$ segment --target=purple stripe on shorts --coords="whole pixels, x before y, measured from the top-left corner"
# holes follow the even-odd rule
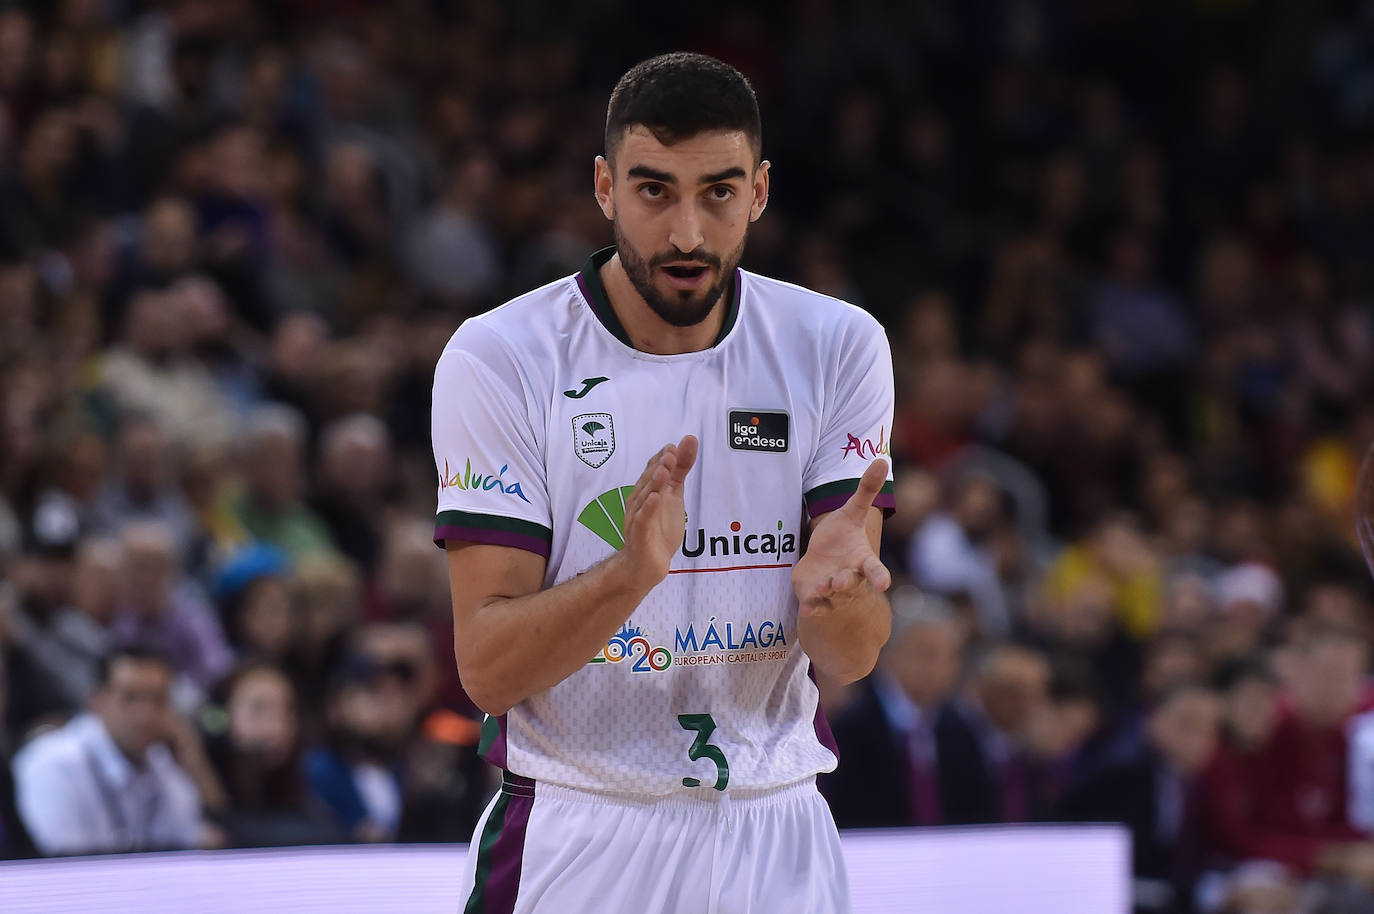
[[[501,831],[491,850],[491,868],[485,891],[485,914],[510,914],[514,911],[521,874],[526,832],[534,800],[533,796],[511,793],[509,798]]]
[[[469,542],[498,545],[519,548],[547,558],[550,553],[550,542],[539,537],[519,533],[468,526],[442,525],[435,528],[434,541],[442,547],[448,539]]]
[[[833,753],[838,761],[840,753],[822,706],[818,695],[818,700],[813,722],[816,735],[819,742]],[[819,689],[813,664],[808,663],[808,676]]]

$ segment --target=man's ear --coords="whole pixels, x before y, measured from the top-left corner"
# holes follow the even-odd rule
[[[761,216],[768,202],[769,188],[770,183],[769,174],[771,163],[767,160],[763,160],[755,171],[753,185],[753,196],[749,218],[750,222],[757,221]]]
[[[613,175],[611,165],[604,156],[598,155],[594,162],[594,195],[604,215],[608,220],[612,220],[614,215]]]

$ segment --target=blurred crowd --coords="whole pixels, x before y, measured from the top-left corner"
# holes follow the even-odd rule
[[[1138,910],[1285,914],[1374,911],[1374,693],[1368,682],[1374,597],[1355,537],[1357,471],[1374,429],[1374,5],[1366,0],[1090,0],[802,0],[700,10],[601,2],[410,0],[56,0],[0,4],[0,763],[0,856],[323,841],[466,840],[493,782],[477,755],[478,723],[456,677],[444,558],[430,540],[435,489],[428,428],[433,363],[461,319],[575,269],[611,235],[589,192],[610,86],[636,60],[677,47],[711,52],[743,69],[759,92],[774,183],[769,213],[752,230],[745,266],[860,303],[890,329],[899,413],[887,439],[869,444],[897,461],[899,512],[888,524],[884,557],[896,573],[894,636],[872,678],[823,693],[845,762],[823,785],[841,827],[1114,820],[1132,829]]]

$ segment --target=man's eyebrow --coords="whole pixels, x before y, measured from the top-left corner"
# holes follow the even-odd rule
[[[743,178],[747,176],[745,170],[739,166],[735,166],[713,174],[704,175],[700,180],[700,184],[705,185],[718,183],[735,178]]]
[[[628,170],[627,176],[631,178],[643,178],[667,184],[676,184],[676,179],[671,174],[643,165],[635,165]]]
[[[631,178],[642,178],[666,184],[677,184],[676,178],[669,173],[661,171],[645,165],[635,165],[628,169],[627,176]],[[702,176],[699,181],[700,185],[710,185],[733,179],[747,177],[747,173],[742,167],[734,166],[715,173]]]

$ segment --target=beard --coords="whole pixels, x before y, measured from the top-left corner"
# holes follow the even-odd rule
[[[613,222],[615,242],[622,265],[633,286],[656,315],[672,326],[682,328],[696,326],[708,317],[730,283],[742,257],[746,239],[742,239],[736,249],[724,258],[699,248],[686,254],[673,250],[645,258],[631,246],[616,218]],[[715,282],[701,290],[672,290],[666,293],[660,291],[654,283],[655,273],[660,266],[685,260],[696,261],[717,272]]]

